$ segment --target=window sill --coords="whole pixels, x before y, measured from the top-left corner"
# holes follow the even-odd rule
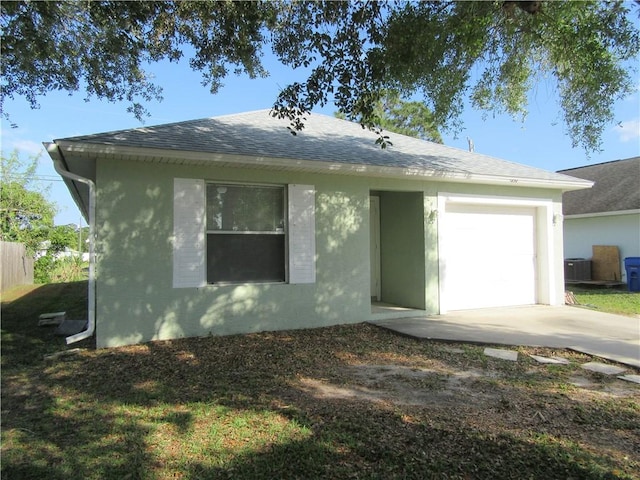
[[[254,286],[265,285],[288,285],[289,283],[285,281],[252,281],[234,282],[228,281],[230,282],[225,282],[207,283],[204,287],[218,287],[239,286],[250,285]]]

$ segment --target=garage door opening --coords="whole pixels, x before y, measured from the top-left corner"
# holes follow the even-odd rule
[[[440,194],[439,199],[439,263],[440,285],[440,312],[482,308],[536,304],[549,302],[554,288],[551,272],[554,268],[549,263],[552,258],[552,241],[550,237],[552,202],[535,199],[516,199],[504,197],[468,197],[461,195],[453,197],[449,194]]]

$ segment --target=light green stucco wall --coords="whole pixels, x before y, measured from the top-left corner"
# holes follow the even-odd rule
[[[364,321],[371,318],[369,250],[369,196],[372,190],[389,196],[389,207],[404,196],[387,192],[411,192],[399,206],[407,207],[406,223],[413,218],[417,225],[404,224],[402,228],[411,239],[411,255],[396,256],[397,265],[415,256],[415,261],[392,274],[399,279],[399,285],[416,282],[404,298],[396,292],[401,303],[424,309],[429,313],[438,313],[438,292],[437,193],[441,191],[548,197],[552,194],[559,203],[560,194],[552,191],[506,187],[491,187],[418,181],[228,168],[143,163],[98,159],[96,172],[97,197],[97,279],[96,334],[98,347],[137,343],[157,339],[314,327]],[[300,285],[276,284],[257,284],[173,289],[172,283],[173,182],[174,177],[244,182],[285,184],[294,183],[315,185],[316,192],[316,283]],[[401,270],[408,275],[405,280],[397,276]],[[557,269],[562,276],[562,260]]]
[[[381,282],[381,298],[383,302],[419,309],[425,309],[425,245],[424,214],[424,197],[423,192],[380,192],[380,218]]]
[[[254,331],[310,327],[363,321],[370,316],[368,230],[369,188],[363,180],[334,176],[304,176],[292,173],[147,164],[115,161],[99,161],[97,168],[97,241],[98,251],[97,274],[97,342],[100,347],[134,343],[156,339],[213,334],[220,335]],[[230,286],[208,286],[198,289],[172,289],[173,177],[264,183],[301,183],[314,185],[316,190],[316,284],[306,285],[256,284]]]

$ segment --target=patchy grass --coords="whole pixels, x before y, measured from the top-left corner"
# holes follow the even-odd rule
[[[62,311],[67,311],[67,318],[74,319],[87,319],[87,281],[81,282],[18,286],[2,294],[2,368],[8,367],[7,362],[11,361],[13,366],[35,364],[41,364],[43,356],[65,348],[64,338],[52,336],[52,328],[42,328],[37,326],[39,314]],[[87,347],[93,344],[93,340],[87,340],[76,346]]]
[[[624,291],[613,289],[599,289],[571,288],[576,298],[581,305],[601,311],[611,313],[633,316],[640,315],[640,293]]]
[[[519,348],[519,362],[507,362],[481,355],[484,346],[448,344],[413,340],[364,324],[284,332],[174,340],[105,350],[85,348],[80,353],[45,362],[42,355],[67,348],[48,328],[37,327],[37,313],[68,309],[81,316],[82,283],[45,286],[2,299],[2,478],[95,479],[126,479],[213,478],[218,479],[357,478],[361,479],[490,478],[640,479],[640,387],[579,368],[592,358],[586,355],[540,348]],[[571,360],[568,366],[538,365],[527,354],[560,355]]]

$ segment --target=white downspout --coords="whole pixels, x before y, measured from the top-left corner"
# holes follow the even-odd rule
[[[61,151],[56,143],[44,143],[46,149],[53,161],[54,167],[57,173],[64,177],[87,185],[89,189],[89,207],[88,212],[89,234],[89,268],[88,291],[88,312],[87,329],[76,334],[66,337],[66,343],[69,344],[77,342],[90,337],[94,334],[95,330],[95,222],[95,183],[91,180],[73,173],[65,169],[63,165],[63,156]]]

